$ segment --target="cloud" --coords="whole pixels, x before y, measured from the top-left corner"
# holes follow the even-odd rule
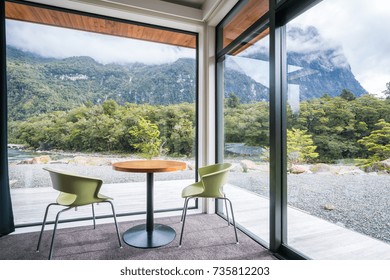
[[[47,57],[62,58],[74,56],[89,56],[93,58],[97,61],[104,64],[111,63],[127,63],[138,62],[148,64],[159,64],[173,62],[179,58],[186,57],[195,58],[196,53],[194,49],[172,46],[164,44],[144,41],[100,34],[44,25],[23,22],[11,20],[6,20],[6,36],[7,44],[23,50],[28,51]]]
[[[342,50],[348,61],[356,78],[362,85],[367,90],[371,93],[380,94],[386,87],[386,83],[390,81],[390,57],[389,53],[390,45],[390,36],[388,36],[390,23],[390,1],[382,0],[328,0],[321,2],[314,7],[292,21],[290,24],[297,24],[307,26],[315,26],[323,38],[329,42],[338,44],[342,46]]]

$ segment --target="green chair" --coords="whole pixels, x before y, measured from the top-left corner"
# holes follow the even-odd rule
[[[58,170],[50,168],[42,168],[49,172],[51,179],[53,188],[60,192],[55,203],[50,203],[47,207],[45,213],[39,238],[37,248],[38,253],[48,213],[49,207],[55,205],[67,207],[65,209],[61,210],[57,213],[51,242],[49,255],[48,259],[51,260],[53,253],[54,241],[58,222],[61,213],[80,206],[91,205],[92,207],[93,220],[94,230],[96,226],[95,218],[94,203],[101,203],[106,202],[110,204],[112,210],[118,239],[120,248],[122,247],[116,216],[113,204],[110,200],[113,199],[99,193],[101,187],[103,182],[102,180],[95,178],[81,176],[69,173],[66,171]]]
[[[200,181],[192,184],[186,187],[182,191],[182,196],[185,200],[182,214],[181,218],[182,224],[181,236],[180,237],[179,246],[181,246],[183,237],[184,228],[189,200],[193,198],[210,198],[221,199],[225,201],[226,212],[228,225],[230,225],[230,221],[227,206],[227,201],[229,202],[232,216],[232,220],[234,227],[236,242],[238,245],[238,239],[236,226],[234,217],[233,210],[232,202],[228,199],[223,191],[223,187],[226,183],[228,178],[229,172],[232,167],[232,165],[228,163],[222,163],[220,164],[215,164],[199,168],[198,171],[200,177]]]

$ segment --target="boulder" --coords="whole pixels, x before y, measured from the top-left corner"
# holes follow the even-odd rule
[[[379,163],[386,169],[389,169],[390,167],[390,158],[385,160],[384,160]]]
[[[50,162],[51,160],[50,156],[46,155],[42,156],[36,157],[32,159],[32,164],[46,164]]]
[[[338,175],[361,175],[365,174],[365,172],[359,168],[354,166],[341,166],[337,172]]]
[[[300,165],[292,165],[290,169],[289,170],[291,174],[297,174],[308,173],[310,171],[308,167]]]
[[[240,163],[241,166],[243,170],[243,172],[248,172],[250,170],[254,170],[258,169],[258,167],[253,161],[249,160],[242,160]]]
[[[335,210],[335,206],[331,204],[326,204],[322,207],[326,210],[329,211]]]
[[[72,159],[70,159],[68,163],[71,164],[82,165],[101,166],[110,165],[112,164],[110,160],[106,158],[100,157],[90,157],[80,156],[76,156]]]
[[[332,170],[331,166],[327,164],[320,163],[318,164],[313,165],[310,169],[311,172],[316,173],[328,173],[332,171]]]
[[[24,159],[26,160],[22,160],[17,163],[18,165],[21,164],[33,164],[33,159]]]

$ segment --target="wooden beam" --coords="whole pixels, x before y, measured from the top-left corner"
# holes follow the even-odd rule
[[[83,31],[93,32],[101,34],[117,36],[154,42],[189,48],[196,48],[196,36],[191,34],[179,32],[147,26],[140,24],[123,22],[73,13],[27,5],[10,2],[6,2],[6,18],[8,19],[24,21],[33,23],[42,24],[73,29]]]

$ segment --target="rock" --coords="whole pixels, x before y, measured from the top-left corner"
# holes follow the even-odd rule
[[[390,158],[379,162],[380,165],[384,167],[382,168],[389,169],[390,169]]]
[[[32,164],[46,164],[50,162],[48,161],[52,161],[51,160],[50,156],[46,155],[42,156],[36,157],[32,159]]]
[[[257,166],[254,162],[250,160],[242,160],[240,163],[241,166],[243,170],[243,172],[248,172],[248,170],[255,170],[259,168]]]
[[[66,159],[63,159],[59,160],[53,160],[48,163],[50,164],[68,164],[69,162],[70,161]]]
[[[290,173],[294,174],[298,174],[307,173],[309,172],[309,169],[307,167],[300,165],[292,165],[290,169],[289,168]]]
[[[22,164],[32,164],[33,163],[33,159],[24,159],[26,160],[22,160],[17,163],[17,165]]]
[[[331,211],[335,209],[335,206],[331,204],[326,204],[322,207],[326,210]]]
[[[231,171],[236,172],[242,172],[243,170],[242,166],[240,165],[242,164],[232,164],[232,168]]]
[[[319,163],[320,164],[316,164],[311,167],[310,170],[311,171],[314,173],[327,173],[332,171],[331,166],[327,164]]]
[[[13,188],[15,186],[18,181],[19,180],[12,179],[14,180],[9,180],[10,189],[11,188]]]
[[[74,158],[69,160],[68,164],[84,165],[101,166],[110,165],[112,164],[110,160],[105,158],[99,157],[89,157],[79,156],[75,156]]]
[[[342,166],[337,172],[338,175],[360,175],[365,174],[365,172],[359,168],[354,166]]]

